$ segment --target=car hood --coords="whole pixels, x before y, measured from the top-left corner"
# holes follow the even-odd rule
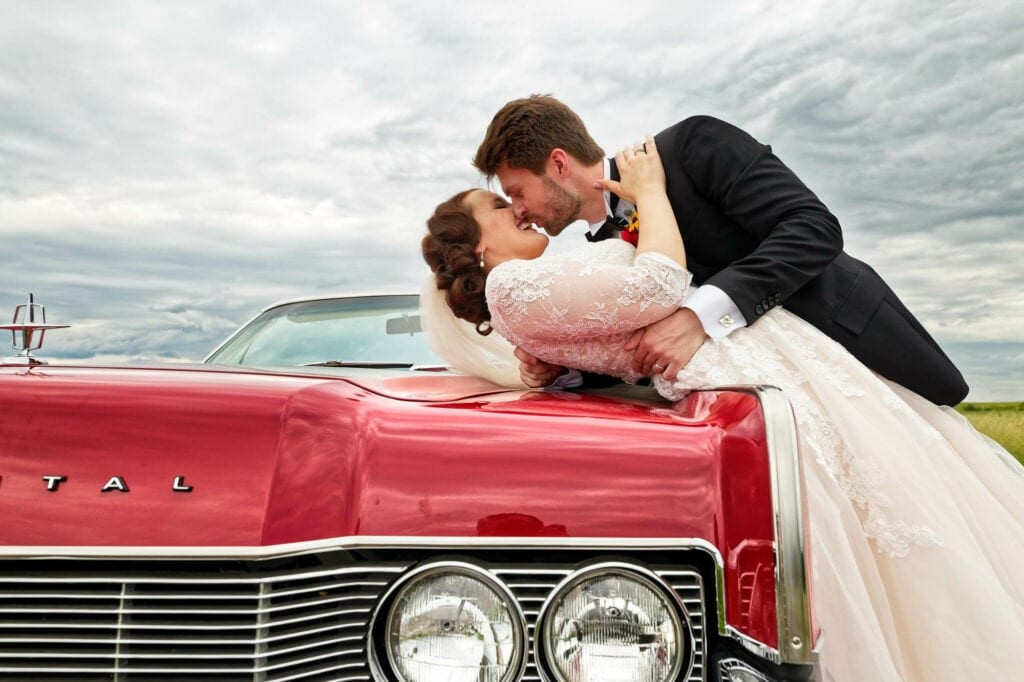
[[[514,536],[701,538],[723,549],[739,541],[770,540],[772,533],[763,421],[756,396],[742,391],[703,391],[673,405],[646,391],[624,388],[606,392],[508,391],[478,379],[443,373],[378,372],[286,374],[208,368],[97,368],[44,366],[0,371],[0,543],[14,553],[77,547],[267,547],[354,536],[421,537]]]

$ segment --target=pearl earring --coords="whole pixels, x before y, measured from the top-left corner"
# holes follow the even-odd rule
[[[484,269],[485,265],[484,257],[484,253],[483,250],[480,254],[479,268]]]

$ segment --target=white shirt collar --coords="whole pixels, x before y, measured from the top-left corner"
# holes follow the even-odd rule
[[[610,205],[610,192],[606,189],[603,193],[606,212],[605,217],[594,223],[588,223],[590,234],[596,234],[606,221],[608,217],[612,215],[612,211]],[[609,160],[606,156],[603,160],[603,179],[610,179],[610,165]]]

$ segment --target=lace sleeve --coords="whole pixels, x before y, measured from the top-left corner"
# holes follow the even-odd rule
[[[632,258],[632,247],[623,242],[617,249],[630,249],[624,259],[621,252],[611,254],[620,258],[591,258],[567,256],[561,259],[541,259],[530,261],[510,261],[495,268],[488,277],[486,297],[498,332],[513,331],[513,336],[522,336],[524,332],[534,339],[556,339],[585,336],[601,336],[631,331],[660,320],[678,308],[685,295],[690,276],[681,266],[661,254],[648,252]]]

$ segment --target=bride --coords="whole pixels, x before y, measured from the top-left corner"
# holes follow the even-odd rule
[[[836,343],[799,318],[778,307],[754,324],[720,340],[708,340],[675,378],[653,375],[652,382],[662,396],[673,401],[695,388],[741,384],[771,384],[784,389],[797,417],[809,512],[817,615],[826,634],[822,659],[828,678],[839,682],[1001,679],[1024,670],[1024,468],[1000,446],[976,432],[964,418],[872,373]],[[665,192],[665,178],[653,138],[646,139],[645,152],[627,148],[615,156],[622,180],[600,183],[636,206],[643,224],[636,247],[615,238],[586,245],[563,255],[542,258],[548,237],[532,229],[519,227],[507,201],[484,189],[461,192],[437,207],[421,245],[433,275],[424,293],[425,324],[437,350],[457,368],[509,386],[522,386],[508,344],[490,331],[546,362],[637,381],[626,344],[632,332],[677,310],[690,284],[683,244]]]

